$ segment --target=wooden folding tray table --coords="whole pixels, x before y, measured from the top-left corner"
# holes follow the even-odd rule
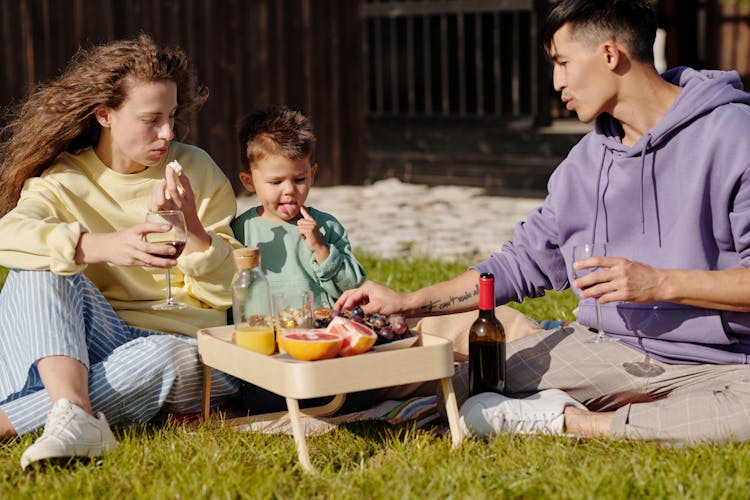
[[[310,460],[300,414],[319,416],[335,412],[342,404],[347,393],[439,379],[442,387],[453,447],[458,446],[463,437],[458,421],[458,409],[451,378],[454,372],[452,343],[448,340],[424,333],[413,347],[376,352],[372,351],[354,356],[315,361],[298,361],[285,354],[263,355],[231,343],[233,326],[200,329],[197,336],[199,354],[204,366],[203,417],[209,418],[210,384],[211,368],[217,369],[282,396],[285,397],[299,459],[305,471],[316,472]],[[322,407],[300,410],[298,400],[336,395],[332,402]],[[256,416],[241,419],[247,421],[260,418]]]

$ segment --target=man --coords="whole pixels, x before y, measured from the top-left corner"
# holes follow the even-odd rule
[[[650,0],[561,0],[550,10],[543,42],[554,65],[554,84],[565,104],[584,122],[595,120],[595,130],[584,137],[550,178],[546,202],[517,227],[514,238],[497,253],[454,279],[410,293],[398,293],[371,282],[342,296],[336,307],[342,310],[361,303],[365,312],[404,313],[427,316],[471,310],[477,306],[477,284],[479,272],[494,272],[497,303],[542,295],[547,290],[572,286],[581,297],[576,323],[552,332],[537,332],[508,343],[506,396],[481,394],[462,405],[462,422],[471,433],[482,434],[505,431],[565,433],[586,436],[609,436],[660,440],[682,444],[705,440],[750,439],[750,269],[750,146],[750,98],[734,72],[702,72],[680,67],[660,76],[654,68],[652,50],[657,25]],[[594,270],[573,281],[572,246],[587,243],[606,243],[608,255],[576,261],[575,268]],[[595,297],[602,303],[603,329],[619,342],[590,343],[596,322]]]

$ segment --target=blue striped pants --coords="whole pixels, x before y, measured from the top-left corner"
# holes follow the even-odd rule
[[[119,317],[99,290],[83,274],[61,276],[45,271],[26,271],[12,270],[0,295],[0,408],[7,416],[18,434],[22,435],[42,427],[51,408],[51,403],[36,367],[36,361],[47,356],[64,355],[78,360],[88,368],[90,401],[95,412],[102,411],[112,425],[125,425],[149,421],[163,407],[175,413],[187,413],[200,411],[203,369],[198,357],[196,340],[182,335],[168,334],[129,326]],[[241,381],[212,369],[212,401],[236,393]]]

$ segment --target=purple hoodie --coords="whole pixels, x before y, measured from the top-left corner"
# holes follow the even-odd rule
[[[516,227],[513,240],[473,269],[496,274],[495,287],[497,303],[544,295],[544,290],[570,287],[573,245],[592,242],[607,242],[607,255],[627,258],[659,268],[710,270],[750,266],[750,94],[743,91],[737,72],[699,71],[682,67],[668,71],[663,78],[684,88],[663,118],[631,147],[623,145],[619,137],[618,123],[607,114],[597,117],[595,129],[580,141],[550,177],[546,202]],[[620,302],[601,306],[605,332],[618,336],[625,344],[669,363],[747,364],[750,358],[750,313],[719,311],[663,302],[643,304]],[[590,299],[579,303],[577,320],[587,326],[596,327],[594,301]]]

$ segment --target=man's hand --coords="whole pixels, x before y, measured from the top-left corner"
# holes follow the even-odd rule
[[[317,223],[304,206],[300,206],[300,215],[302,216],[297,222],[299,234],[301,238],[305,241],[308,247],[314,255],[318,264],[322,264],[327,258],[330,253],[328,246],[324,242]]]
[[[404,298],[406,294],[402,294],[373,281],[367,281],[362,285],[355,289],[351,289],[344,292],[335,303],[334,309],[338,311],[348,310],[360,305],[365,313],[379,313],[385,315],[404,312],[401,308],[405,302]]]
[[[574,281],[572,286],[581,289],[581,298],[598,298],[601,303],[624,301],[639,303],[645,303],[665,300],[663,296],[665,281],[665,276],[664,272],[642,263],[623,258],[599,256],[601,257],[591,257],[577,261],[574,265],[575,269],[598,268],[598,269]]]
[[[618,257],[591,257],[574,263],[575,269],[600,268],[574,281],[572,285],[581,290],[581,298],[598,297],[601,303],[624,301],[636,303],[661,302],[669,302],[703,308],[730,311],[750,312],[750,268],[738,268],[713,270],[657,269],[645,264]]]

